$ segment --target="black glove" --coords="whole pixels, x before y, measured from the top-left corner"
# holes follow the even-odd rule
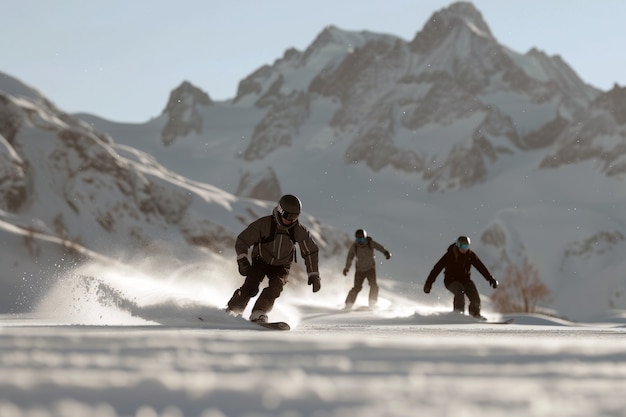
[[[344,276],[347,276],[349,270],[348,268],[344,268],[343,271],[342,270]]]
[[[425,289],[423,289],[426,294],[430,293],[432,285],[433,284],[427,283],[425,283],[424,288]]]
[[[246,276],[250,273],[251,265],[246,257],[245,257],[238,259],[237,264],[238,262],[238,268],[239,272],[242,276]]]
[[[498,282],[495,278],[491,277],[490,276],[489,281],[490,286],[494,288],[495,290],[498,286]]]
[[[312,289],[314,293],[318,292],[321,288],[321,283],[319,275],[310,275],[308,279],[308,285],[312,285]]]
[[[386,259],[389,260],[391,257],[391,253],[389,251],[385,251],[385,253],[384,254]]]

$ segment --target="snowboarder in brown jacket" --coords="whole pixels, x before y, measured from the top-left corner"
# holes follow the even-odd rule
[[[478,270],[494,289],[498,287],[498,281],[493,277],[480,259],[470,248],[470,238],[466,236],[459,236],[455,243],[449,246],[446,252],[439,261],[435,264],[426,281],[423,289],[426,294],[430,293],[432,286],[440,272],[445,268],[444,275],[444,284],[447,289],[454,294],[453,307],[454,311],[464,314],[465,304],[465,296],[467,296],[470,302],[468,310],[470,315],[479,319],[486,320],[481,314],[481,300],[477,289],[470,276],[470,268],[473,266]]]
[[[376,306],[378,299],[378,294],[379,288],[377,283],[376,264],[374,250],[377,250],[384,254],[386,260],[390,259],[391,254],[387,249],[367,235],[367,232],[363,229],[358,229],[355,233],[355,241],[352,245],[347,255],[345,266],[343,270],[343,275],[346,276],[349,270],[353,260],[356,256],[355,266],[354,283],[346,298],[344,310],[350,310],[354,304],[359,293],[362,289],[364,281],[367,279],[370,288],[369,295],[369,307],[372,308]]]
[[[251,298],[258,294],[261,282],[267,276],[269,283],[258,298],[252,310],[250,321],[268,322],[267,314],[272,310],[275,300],[279,297],[288,279],[290,268],[295,256],[295,243],[299,245],[301,255],[304,261],[308,275],[308,285],[312,285],[313,292],[318,292],[321,287],[318,265],[318,247],[307,228],[297,221],[303,205],[296,196],[287,194],[281,197],[271,215],[262,217],[253,222],[238,235],[235,244],[239,273],[246,277],[242,286],[236,290],[228,303],[228,310],[234,315],[241,315],[247,306]],[[252,247],[251,255],[252,263],[248,258],[248,250]]]

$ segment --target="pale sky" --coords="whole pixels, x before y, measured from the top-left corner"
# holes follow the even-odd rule
[[[144,122],[161,113],[172,90],[186,79],[209,94],[214,101],[235,97],[238,82],[263,65],[273,63],[291,46],[303,51],[327,25],[332,24],[344,30],[363,30],[394,35],[410,42],[433,13],[452,4],[451,0],[321,0],[311,1],[282,0],[54,0],[0,0],[0,71],[16,78],[37,89],[60,108],[70,113],[87,112],[118,122]],[[615,83],[626,86],[626,23],[626,0],[473,0],[499,43],[523,54],[534,46],[550,55],[560,55],[585,82],[603,90],[611,89]]]

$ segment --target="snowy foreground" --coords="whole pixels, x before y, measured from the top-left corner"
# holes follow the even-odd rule
[[[343,313],[324,307],[302,306],[278,313],[291,320],[293,331],[285,332],[262,330],[227,315],[215,307],[161,305],[151,307],[123,306],[134,314],[126,325],[82,325],[55,323],[37,316],[0,316],[0,416],[135,416],[139,417],[308,416],[455,416],[527,416],[624,416],[626,400],[622,387],[626,386],[626,315],[616,314],[600,323],[580,324],[539,316],[514,316],[515,324],[506,325],[463,323],[448,313],[423,314],[388,310]]]

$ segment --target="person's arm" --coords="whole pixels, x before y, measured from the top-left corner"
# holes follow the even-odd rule
[[[253,222],[249,225],[237,236],[235,244],[236,258],[239,273],[243,276],[247,276],[251,268],[250,262],[248,258],[248,254],[249,248],[260,241],[262,236],[261,232],[264,221],[262,217]]]
[[[373,240],[372,241],[372,247],[380,252],[384,254],[384,255],[387,260],[390,259],[391,255],[391,254],[384,246],[377,242]]]
[[[344,275],[347,275],[353,260],[356,254],[356,245],[353,243],[350,248],[347,255],[346,260],[345,266],[343,272]]]
[[[247,256],[248,251],[250,247],[257,243],[261,241],[261,233],[264,221],[264,218],[260,218],[251,223],[237,236],[235,244],[235,249],[238,259],[243,256]]]
[[[424,285],[424,292],[429,293],[432,287],[432,285],[447,263],[449,255],[449,252],[446,252],[434,266],[431,271]]]
[[[319,260],[319,247],[306,227],[299,224],[295,227],[299,227],[299,231],[303,236],[301,240],[297,239],[301,255],[304,260],[308,276],[308,285],[312,285],[313,292],[318,292],[321,288],[321,281],[318,264]]]
[[[498,282],[491,274],[487,268],[477,255],[473,251],[472,254],[473,255],[471,258],[472,264],[481,274],[489,283],[493,288],[497,288]]]
[[[315,274],[319,275],[318,265],[319,257],[319,247],[310,233],[304,226],[299,224],[300,225],[295,226],[299,228],[298,233],[301,238],[297,239],[300,249],[301,256],[304,260],[308,275]]]

